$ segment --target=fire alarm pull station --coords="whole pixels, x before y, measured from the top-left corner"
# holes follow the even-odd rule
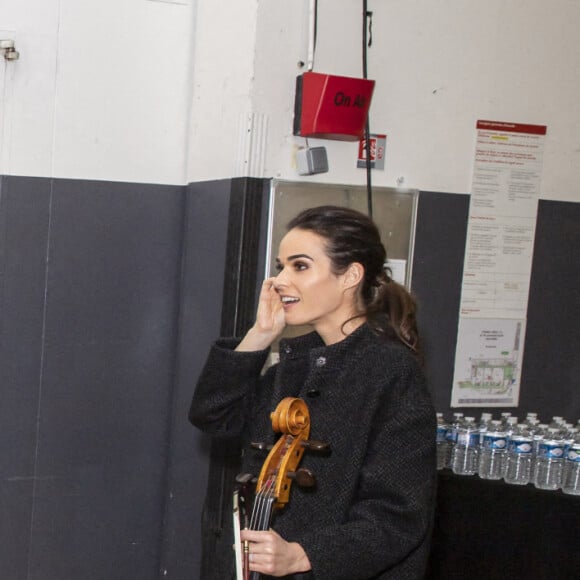
[[[375,81],[357,78],[329,75],[310,71],[297,76],[296,87],[294,121],[294,135],[298,136],[349,141],[356,141],[363,137],[368,113],[374,88]]]

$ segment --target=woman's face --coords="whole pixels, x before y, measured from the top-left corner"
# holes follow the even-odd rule
[[[286,324],[297,325],[311,324],[328,345],[344,338],[341,326],[355,313],[353,289],[356,285],[348,271],[337,275],[332,272],[330,260],[325,251],[324,239],[313,232],[296,228],[289,231],[281,241],[277,261],[278,274],[274,280],[274,286],[282,301],[285,314]]]

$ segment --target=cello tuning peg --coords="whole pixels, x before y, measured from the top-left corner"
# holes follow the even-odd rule
[[[313,473],[309,470],[305,468],[300,468],[294,472],[288,472],[286,476],[294,481],[301,487],[314,487],[316,484],[316,479]]]
[[[241,473],[243,474],[238,474],[235,479],[236,482],[242,485],[244,485],[250,483],[250,482],[255,483],[257,480],[255,476],[251,474],[247,473]]]
[[[305,440],[301,442],[303,447],[309,450],[314,451],[323,451],[328,452],[330,449],[330,445],[324,442],[312,440]]]
[[[264,443],[262,442],[251,442],[250,445],[251,448],[256,450],[263,451],[269,451],[272,449],[273,445]]]

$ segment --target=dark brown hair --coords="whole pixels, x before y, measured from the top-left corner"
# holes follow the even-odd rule
[[[377,226],[367,215],[349,208],[329,205],[305,209],[288,223],[288,230],[296,228],[313,232],[325,239],[326,252],[332,264],[333,273],[338,274],[345,272],[349,265],[356,262],[360,263],[364,269],[364,278],[361,285],[361,296],[366,310],[358,316],[366,316],[368,324],[380,335],[400,341],[414,352],[422,360],[422,354],[416,320],[417,303],[405,287],[391,279],[390,272],[384,267],[387,257]]]

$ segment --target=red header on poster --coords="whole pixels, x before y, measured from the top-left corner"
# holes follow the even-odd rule
[[[520,133],[540,135],[545,135],[547,131],[547,127],[542,125],[522,124],[502,122],[498,122],[482,120],[477,120],[477,129],[485,130],[513,132]]]

